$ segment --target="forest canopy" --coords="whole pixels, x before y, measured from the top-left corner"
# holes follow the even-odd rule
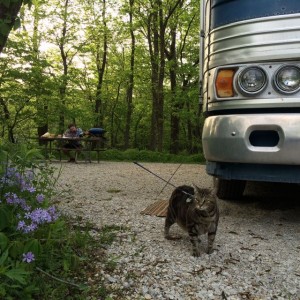
[[[74,122],[83,129],[98,127],[105,129],[111,147],[125,149],[132,148],[162,151],[195,153],[201,149],[201,115],[198,96],[199,30],[199,1],[189,0],[57,0],[7,1],[1,0],[0,5],[0,62],[1,66],[0,81],[0,105],[1,139],[16,142],[34,136],[39,136],[46,132],[58,134],[64,131],[68,123]]]

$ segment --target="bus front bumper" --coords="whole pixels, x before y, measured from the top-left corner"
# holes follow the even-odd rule
[[[265,164],[288,165],[300,165],[300,114],[295,114],[287,113],[285,114],[256,114],[228,115],[212,116],[207,118],[203,128],[202,141],[204,153],[206,160],[212,162],[238,163],[247,164]]]

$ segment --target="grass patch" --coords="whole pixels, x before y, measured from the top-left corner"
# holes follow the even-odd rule
[[[123,190],[115,189],[110,189],[106,191],[109,193],[115,194],[114,193],[116,194],[121,192]]]

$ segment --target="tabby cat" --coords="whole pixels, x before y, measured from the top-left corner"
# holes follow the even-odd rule
[[[164,233],[166,239],[176,239],[181,238],[170,235],[169,231],[171,226],[176,223],[189,234],[190,240],[193,246],[193,256],[200,256],[200,235],[208,233],[208,244],[207,253],[212,253],[213,249],[213,245],[217,229],[219,217],[219,212],[216,197],[213,190],[200,188],[196,186],[193,187],[184,185],[176,188],[173,192],[170,198],[165,222]]]

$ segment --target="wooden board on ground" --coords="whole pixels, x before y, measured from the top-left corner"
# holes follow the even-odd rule
[[[154,216],[161,217],[166,217],[168,204],[170,202],[167,200],[160,200],[150,205],[145,209],[141,212],[141,214]]]

